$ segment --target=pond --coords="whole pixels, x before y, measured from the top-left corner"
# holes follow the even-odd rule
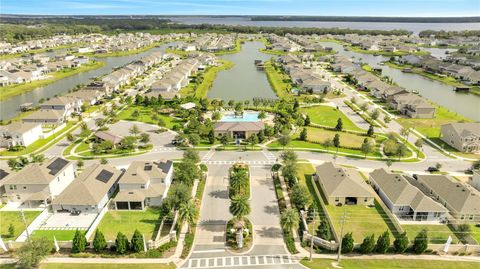
[[[480,96],[472,94],[455,92],[453,87],[435,80],[431,80],[420,75],[409,73],[405,73],[398,69],[379,64],[382,62],[389,61],[387,57],[368,54],[363,54],[345,50],[342,45],[332,42],[320,42],[326,46],[331,47],[341,55],[366,63],[373,67],[378,67],[382,69],[382,75],[392,78],[395,83],[411,91],[416,90],[424,97],[450,110],[476,121],[480,121]],[[440,53],[437,48],[436,54],[439,55]]]
[[[21,95],[18,95],[0,102],[0,120],[6,120],[11,119],[20,113],[19,106],[24,103],[32,103],[36,106],[41,99],[53,98],[56,95],[61,95],[81,84],[88,84],[92,78],[105,75],[111,73],[116,68],[122,66],[149,54],[156,51],[164,51],[169,46],[173,45],[175,43],[167,43],[144,52],[127,56],[115,57],[97,58],[97,60],[105,62],[106,64],[100,68],[93,70],[73,75],[59,80],[43,87],[40,87],[34,90]]]
[[[277,98],[277,97],[270,86],[266,74],[262,71],[258,71],[254,65],[254,61],[257,60],[265,61],[270,59],[273,55],[264,54],[258,50],[264,48],[263,42],[246,42],[239,53],[221,56],[220,58],[233,62],[234,66],[230,69],[219,72],[213,83],[212,87],[209,91],[207,97],[210,98],[219,98],[227,101],[232,100],[239,101],[250,100],[254,98]]]

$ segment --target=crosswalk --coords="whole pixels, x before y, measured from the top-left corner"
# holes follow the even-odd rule
[[[215,154],[215,150],[213,149],[209,150],[204,156],[203,155],[202,162],[204,162],[204,163],[209,161],[211,157]]]
[[[263,155],[267,158],[268,161],[274,161],[274,163],[277,159],[277,158],[274,154],[267,150],[262,150]]]
[[[175,147],[157,147],[153,148],[152,152],[156,152],[169,151],[175,151],[179,150]]]
[[[273,265],[294,264],[299,263],[289,255],[285,255],[269,255],[247,256],[230,256],[224,257],[202,258],[197,258],[189,259],[182,268],[211,268],[226,267],[230,268],[235,267],[258,266]]]
[[[204,164],[211,165],[232,165],[238,162],[239,161],[203,161]],[[243,162],[249,165],[271,165],[275,164],[275,161],[245,161]]]

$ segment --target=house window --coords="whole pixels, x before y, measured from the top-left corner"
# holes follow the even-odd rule
[[[339,198],[337,196],[335,199],[335,202],[339,202]]]
[[[28,188],[25,186],[23,186],[23,189],[26,190]]]
[[[469,218],[469,220],[473,220],[473,216],[472,214]]]
[[[367,202],[368,200],[368,198],[366,196],[364,199],[364,202]]]
[[[145,185],[141,185],[140,187],[141,189],[145,189]]]

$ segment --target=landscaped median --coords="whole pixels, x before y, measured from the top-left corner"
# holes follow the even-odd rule
[[[23,94],[27,92],[35,90],[37,88],[42,87],[57,81],[64,78],[77,74],[100,68],[106,64],[102,61],[92,61],[77,68],[69,68],[61,70],[47,74],[48,78],[20,84],[13,84],[8,86],[0,87],[0,100],[4,100],[10,98],[14,96]]]

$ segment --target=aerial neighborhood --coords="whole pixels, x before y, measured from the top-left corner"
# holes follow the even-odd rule
[[[477,268],[480,255],[480,38],[477,31],[385,30],[221,24],[200,23],[187,25],[159,16],[28,17],[27,24],[15,16],[1,16],[10,34],[0,37],[0,267],[8,263],[21,268],[45,268],[57,264],[107,263],[136,264],[150,268],[210,268],[256,267],[305,268],[368,268],[349,265],[366,261],[386,263],[376,268],[395,268],[392,262],[405,262],[404,268],[456,268],[452,263],[466,264],[465,268]],[[250,22],[277,20],[288,23],[291,17],[258,17],[241,17]],[[420,259],[433,267],[415,267]]]

